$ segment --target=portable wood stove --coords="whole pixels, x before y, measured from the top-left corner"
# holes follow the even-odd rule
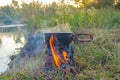
[[[69,66],[73,66],[74,64],[74,56],[73,58],[74,52],[72,44],[72,41],[83,42],[89,42],[93,39],[92,35],[88,34],[75,34],[75,35],[72,33],[45,33],[45,42],[47,46],[46,50],[45,61],[46,61],[45,63],[45,67],[53,68],[52,67],[54,66],[62,68],[65,68]],[[85,35],[89,36],[89,39],[83,40],[81,40],[77,37],[81,36],[82,35],[84,36]]]

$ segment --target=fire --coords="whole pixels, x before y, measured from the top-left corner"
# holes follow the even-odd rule
[[[53,35],[51,36],[49,41],[52,54],[56,67],[60,67],[61,63],[62,65],[60,58],[60,57],[57,52],[54,46],[54,40]]]
[[[56,51],[55,43],[57,42],[57,37],[54,37],[52,34],[49,40],[49,42],[52,54],[54,62],[56,67],[59,67],[63,64],[68,64],[69,58],[67,56],[67,52],[63,50],[62,53],[59,53],[57,49]],[[58,55],[61,54],[62,54],[62,56]]]
[[[62,52],[63,56],[63,57],[66,62],[67,64],[69,60],[69,58],[67,58],[67,52],[65,51]]]

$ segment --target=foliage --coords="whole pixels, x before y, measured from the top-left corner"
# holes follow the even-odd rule
[[[113,6],[114,2],[114,0],[72,0],[78,5],[82,5],[80,4],[84,5],[81,7],[84,7],[89,8],[94,7],[98,9],[103,8],[104,6],[104,8],[109,6]]]
[[[115,3],[115,7],[120,10],[120,3],[119,1],[116,5]]]
[[[110,6],[114,6],[113,5],[114,0],[108,0],[110,1],[106,0],[98,0],[98,8],[104,7],[108,6],[106,7]]]
[[[18,19],[23,21],[21,22],[27,23],[29,28],[30,27],[40,29],[44,27],[53,27],[58,25],[56,24],[61,24],[68,23],[73,27],[71,28],[78,27],[87,27],[91,28],[95,27],[102,28],[114,28],[119,26],[120,25],[120,21],[119,14],[120,16],[119,10],[118,10],[113,7],[106,7],[102,6],[102,8],[98,9],[93,8],[95,7],[88,8],[90,9],[84,8],[76,8],[68,4],[58,4],[54,2],[54,3],[48,5],[44,5],[41,3],[36,2],[34,1],[28,4],[24,2],[23,2],[21,6],[23,8],[17,7],[17,2],[14,2],[14,0],[11,6],[6,6],[2,8],[1,7],[2,14],[3,16],[7,16],[7,20],[8,18],[9,17],[14,19]],[[108,2],[101,2],[106,0],[100,0],[100,2],[105,4],[106,6]],[[101,4],[97,5],[98,6]],[[110,2],[112,2],[111,0]]]
[[[13,17],[15,12],[14,13],[14,9],[12,7],[8,6],[5,6],[0,8],[1,14],[1,16],[5,17],[3,18],[8,18],[8,19]]]
[[[69,5],[64,5],[66,4],[57,5],[56,3],[50,4],[52,5],[42,6],[38,6],[43,4],[39,4],[35,2],[32,3],[27,5],[28,4],[24,4],[23,8],[22,9],[22,14],[24,14],[23,21],[24,19],[27,24],[28,22],[28,26],[41,28],[44,27],[53,27],[57,25],[57,24],[61,24],[68,23],[72,26],[72,28],[80,26],[78,27],[87,27],[91,28],[95,27],[102,28],[113,28],[118,27],[120,23],[119,24],[120,19],[119,16],[120,18],[119,14],[120,15],[119,11],[114,8],[115,7],[110,7],[102,8],[98,10],[93,7],[89,9],[87,9],[75,8]]]

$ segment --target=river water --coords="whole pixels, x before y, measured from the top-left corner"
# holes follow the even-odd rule
[[[17,48],[23,47],[24,43],[25,43],[25,39],[23,33],[20,31],[11,31],[7,32],[0,32],[0,73],[5,72],[3,71],[7,70],[8,66],[9,65],[7,65],[10,61],[9,57],[12,55],[17,54],[19,53],[19,49]]]

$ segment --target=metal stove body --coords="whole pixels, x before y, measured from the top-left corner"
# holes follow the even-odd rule
[[[46,61],[45,66],[48,67],[52,67],[53,65],[53,60],[52,55],[53,57],[52,52],[50,46],[50,42],[49,41],[51,37],[52,36],[53,36],[55,47],[59,54],[59,57],[60,55],[63,59],[62,52],[63,51],[64,51],[68,54],[67,55],[66,57],[70,59],[69,60],[68,62],[64,64],[64,63],[61,65],[59,66],[65,68],[68,66],[70,66],[74,65],[74,55],[73,57],[74,53],[73,46],[72,45],[72,41],[80,43],[81,42],[91,42],[93,40],[93,36],[90,34],[80,34],[66,33],[45,33],[45,42],[47,46],[46,50],[45,61]],[[87,36],[87,39],[80,39],[81,36]]]
[[[72,43],[73,38],[72,37],[73,34],[71,33],[45,33],[45,42],[47,46],[46,50],[45,61],[46,61],[45,66],[48,67],[52,67],[54,65],[52,61],[53,61],[52,58],[52,54],[49,42],[49,40],[52,34],[53,35],[55,40],[57,37],[57,43],[56,41],[55,48],[56,46],[58,53],[59,51],[59,55],[62,55],[62,51],[66,51],[67,53],[67,57],[69,58],[69,62],[66,64],[62,64],[60,67],[72,66],[74,63],[73,53],[74,54]]]

